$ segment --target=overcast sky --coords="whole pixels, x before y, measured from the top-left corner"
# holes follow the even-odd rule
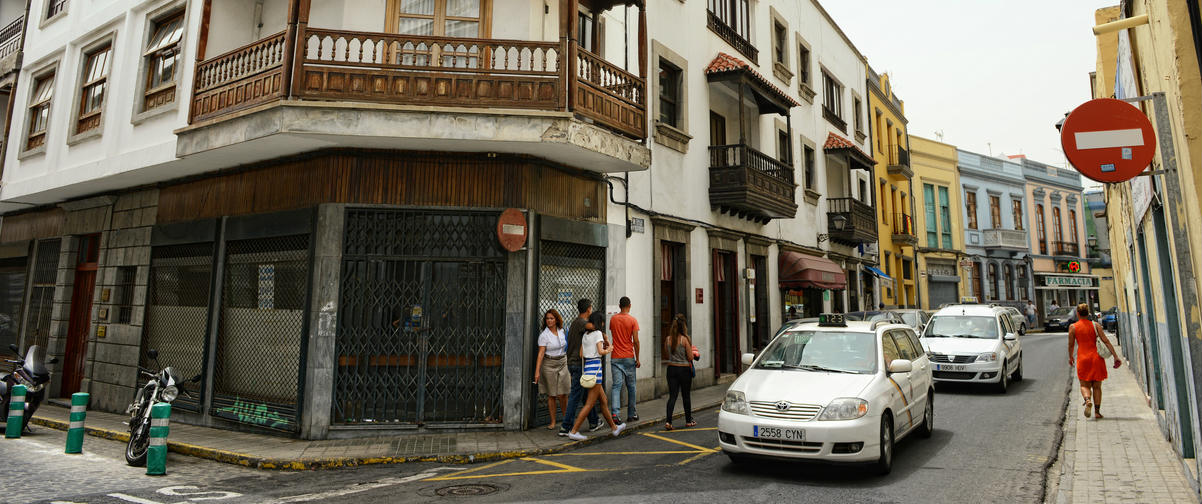
[[[1068,111],[1090,98],[1088,72],[1095,70],[1096,48],[1092,30],[1095,9],[1120,3],[1116,0],[819,0],[877,72],[889,72],[895,94],[904,101],[910,134],[937,140],[935,131],[941,131],[945,142],[970,151],[986,154],[1025,154],[1031,159],[1058,166],[1066,166],[1054,124]]]

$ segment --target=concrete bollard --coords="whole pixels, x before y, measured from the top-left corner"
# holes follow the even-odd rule
[[[67,435],[65,453],[70,454],[78,454],[82,453],[82,446],[85,434],[85,426],[86,410],[89,398],[89,393],[72,393],[70,415],[69,419],[70,423]]]
[[[12,389],[11,393],[5,433],[5,438],[20,438],[22,432],[24,415],[26,392],[27,388],[23,385],[15,385]]]
[[[171,408],[169,403],[158,403],[151,408],[151,423],[149,431],[149,442],[146,465],[147,469],[146,475],[166,475],[165,467],[167,455],[167,439],[169,431],[169,419]]]

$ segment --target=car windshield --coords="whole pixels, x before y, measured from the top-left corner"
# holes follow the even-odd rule
[[[900,315],[904,323],[913,327],[916,327],[919,323],[918,315],[917,312],[901,312]]]
[[[930,338],[949,337],[964,338],[995,339],[999,337],[997,324],[993,316],[964,316],[950,315],[948,316],[936,316],[927,326],[923,338]]]
[[[789,331],[776,338],[762,353],[755,366],[758,369],[785,369],[863,374],[876,372],[876,359],[875,333],[831,331],[818,331],[810,329]]]
[[[850,321],[868,321],[872,322],[884,320],[890,320],[894,317],[891,312],[879,311],[869,311],[865,312],[853,312],[845,314],[845,320]]]
[[[1069,315],[1074,309],[1073,307],[1062,307],[1054,310],[1050,312],[1049,316],[1056,316],[1061,317]]]

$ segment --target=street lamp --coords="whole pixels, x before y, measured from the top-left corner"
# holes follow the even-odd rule
[[[837,214],[831,217],[831,226],[834,231],[842,231],[846,228],[847,219],[843,214]],[[821,233],[817,235],[817,242],[820,243],[829,240],[831,234],[827,233]]]

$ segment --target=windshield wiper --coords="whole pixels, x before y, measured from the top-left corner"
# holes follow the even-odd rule
[[[800,369],[815,371],[822,371],[839,373],[852,374],[856,374],[856,372],[848,370],[829,368],[821,366],[810,364],[805,365],[791,366]]]
[[[952,337],[966,338],[983,339],[991,339],[994,337],[986,336],[981,336],[970,334],[962,334],[953,336]]]

